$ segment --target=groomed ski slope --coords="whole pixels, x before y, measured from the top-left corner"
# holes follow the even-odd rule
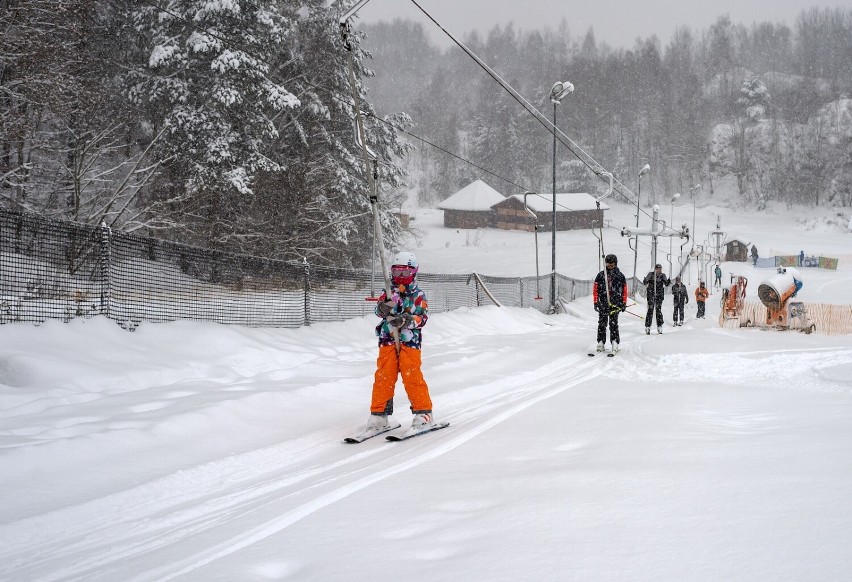
[[[852,568],[852,422],[852,342],[850,338],[718,328],[713,319],[694,320],[689,310],[685,326],[646,337],[641,319],[622,315],[622,351],[616,358],[588,358],[594,343],[596,315],[581,298],[567,315],[546,316],[532,310],[486,307],[433,315],[425,332],[424,371],[432,391],[437,419],[451,422],[450,428],[399,444],[376,439],[352,446],[340,442],[366,420],[376,350],[371,317],[292,330],[262,330],[183,322],[142,326],[131,334],[104,320],[0,326],[0,499],[0,580],[143,580],[312,581],[413,578],[456,580],[842,580]],[[396,395],[397,418],[406,426],[410,416],[401,386]]]

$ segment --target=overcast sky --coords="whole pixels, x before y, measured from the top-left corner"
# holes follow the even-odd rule
[[[417,0],[418,4],[431,15],[452,34],[460,38],[468,31],[474,29],[486,32],[497,24],[505,25],[512,21],[518,29],[527,30],[557,27],[564,16],[572,36],[581,37],[592,26],[597,39],[614,47],[631,48],[637,37],[646,38],[655,33],[664,45],[668,43],[672,33],[678,25],[684,24],[695,30],[705,29],[721,15],[729,14],[733,22],[749,25],[756,21],[785,22],[792,27],[800,10],[815,6],[852,8],[852,0],[830,0],[826,3],[812,0],[718,0],[714,1],[676,0],[647,0],[643,2],[624,0],[592,0],[578,1],[554,0]],[[410,0],[372,0],[359,11],[360,21],[367,22],[405,18],[422,23],[433,39],[442,46],[447,46],[450,41]]]

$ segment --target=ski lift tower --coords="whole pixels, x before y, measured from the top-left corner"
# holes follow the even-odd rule
[[[714,257],[717,262],[720,262],[722,257],[721,248],[726,239],[726,233],[721,230],[721,216],[717,214],[717,220],[715,230],[710,233],[710,237],[714,238]]]
[[[676,229],[671,226],[665,224],[665,221],[659,220],[659,208],[656,204],[653,208],[652,223],[650,229],[642,229],[631,227],[623,227],[621,230],[621,236],[633,237],[646,236],[650,236],[652,249],[651,251],[652,265],[656,264],[657,256],[657,241],[658,237],[673,237],[686,238],[688,243],[690,239],[690,230],[687,224],[681,225],[680,229]]]

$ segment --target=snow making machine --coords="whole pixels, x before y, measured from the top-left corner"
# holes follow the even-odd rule
[[[775,275],[761,283],[758,288],[758,297],[766,308],[766,326],[777,329],[791,329],[811,333],[816,327],[809,317],[805,304],[800,301],[791,301],[802,287],[801,275],[796,269],[788,267],[778,267]]]
[[[737,276],[735,281],[727,288],[723,290],[722,302],[722,313],[725,320],[739,319],[743,312],[745,304],[746,289],[748,282],[747,278],[743,276]]]

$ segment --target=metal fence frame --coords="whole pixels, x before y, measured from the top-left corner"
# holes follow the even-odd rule
[[[375,279],[370,271],[333,268],[211,250],[77,223],[48,219],[32,214],[0,209],[0,323],[21,322],[39,323],[52,319],[67,321],[101,315],[110,318],[124,328],[133,331],[142,321],[161,322],[185,319],[260,327],[298,327],[324,321],[335,321],[372,314],[379,289],[372,289]],[[530,307],[547,312],[550,302],[549,275],[537,277],[495,277],[486,275],[421,273],[417,280],[428,296],[431,313],[492,304],[489,293],[504,306]],[[591,294],[592,281],[576,279],[557,274],[557,292],[563,302]],[[543,296],[537,299],[536,288],[542,289]]]

